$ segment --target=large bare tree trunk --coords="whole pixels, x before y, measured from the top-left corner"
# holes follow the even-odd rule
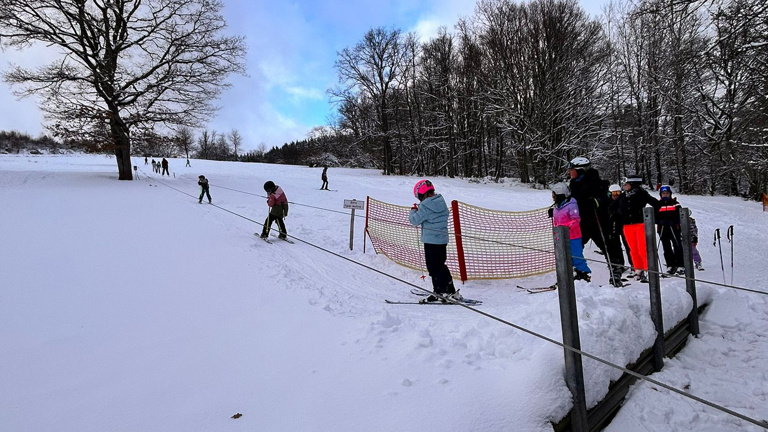
[[[118,116],[113,116],[110,122],[112,136],[115,147],[115,155],[118,168],[119,180],[133,180],[132,171],[132,164],[130,154],[130,139],[125,126]]]

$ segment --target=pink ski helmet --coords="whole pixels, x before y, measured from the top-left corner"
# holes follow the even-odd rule
[[[423,200],[425,195],[429,192],[436,190],[431,182],[431,181],[425,179],[419,181],[415,184],[413,192],[414,192],[414,196],[420,200]]]

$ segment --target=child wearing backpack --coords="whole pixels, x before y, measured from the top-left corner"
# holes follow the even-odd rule
[[[272,181],[267,181],[264,185],[264,189],[268,194],[267,202],[270,209],[268,216],[265,221],[261,237],[263,239],[267,239],[272,223],[276,221],[280,232],[278,239],[287,240],[287,231],[283,219],[288,215],[288,202],[285,194],[282,189]]]

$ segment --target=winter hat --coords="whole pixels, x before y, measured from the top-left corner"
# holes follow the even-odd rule
[[[621,188],[620,186],[616,184],[613,184],[609,186],[609,192],[621,192]]]
[[[413,191],[415,197],[417,197],[420,201],[423,200],[426,194],[431,191],[434,191],[435,189],[432,183],[428,180],[424,179],[417,182],[414,187]]]
[[[197,178],[203,179],[206,177],[203,175],[199,175],[199,177]]]
[[[576,157],[569,162],[568,168],[571,169],[582,170],[586,170],[590,168],[591,164],[590,160],[585,157]]]
[[[563,182],[562,182],[554,184],[550,187],[551,191],[556,195],[562,195],[567,197],[570,196],[570,190],[567,184]]]
[[[275,183],[272,181],[267,181],[264,185],[264,190],[267,192],[272,192],[275,188]]]

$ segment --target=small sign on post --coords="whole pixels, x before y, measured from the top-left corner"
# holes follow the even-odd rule
[[[349,244],[350,250],[353,250],[354,226],[355,210],[364,210],[365,201],[361,201],[354,199],[349,200],[345,199],[344,202],[344,209],[351,209],[350,232],[350,242]]]
[[[133,169],[135,174],[135,178],[138,180],[139,179],[138,175],[137,166],[135,165],[134,164]]]

